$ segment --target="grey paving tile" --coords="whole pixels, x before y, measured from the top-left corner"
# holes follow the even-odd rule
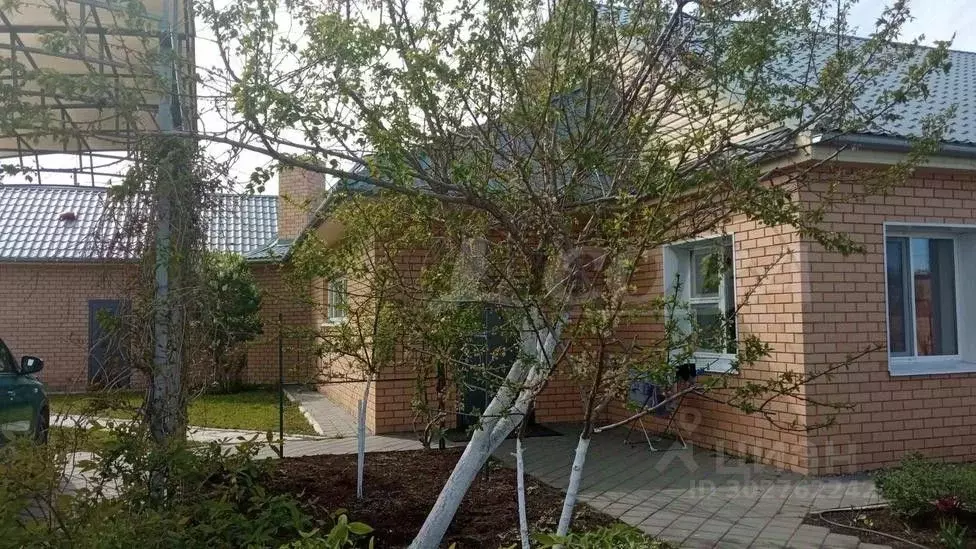
[[[802,524],[803,517],[813,509],[835,507],[848,502],[879,501],[868,478],[844,478],[814,479],[756,464],[749,464],[702,450],[651,453],[636,447],[627,447],[621,443],[622,435],[611,433],[594,437],[584,474],[582,499],[651,534],[686,547],[743,548],[747,547],[811,549],[830,546],[824,543],[828,535],[826,529]],[[527,472],[559,487],[565,484],[576,436],[567,430],[567,436],[534,439],[526,453]],[[836,543],[851,544],[851,540],[842,538]]]
[[[857,549],[860,544],[860,540],[853,536],[830,533],[824,540],[823,545],[825,548],[836,549]]]

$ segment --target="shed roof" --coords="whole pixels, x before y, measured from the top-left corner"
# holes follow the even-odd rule
[[[142,233],[139,217],[140,204],[130,208],[110,208],[106,188],[42,185],[0,185],[0,261],[31,261],[40,262],[122,260],[132,259]],[[217,196],[217,206],[206,213],[207,245],[210,250],[239,253],[253,261],[267,260],[282,252],[277,233],[277,196],[222,194]]]

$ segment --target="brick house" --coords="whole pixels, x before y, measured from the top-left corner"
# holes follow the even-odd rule
[[[824,220],[828,228],[851,235],[867,252],[849,257],[829,252],[788,226],[767,226],[741,218],[733,219],[718,236],[667,246],[650,255],[639,279],[640,291],[652,296],[667,292],[676,274],[693,281],[701,267],[699,249],[725,248],[732,267],[716,288],[696,293],[693,282],[682,290],[700,318],[716,317],[741,304],[735,325],[738,335],[753,333],[773,347],[767,359],[738,373],[736,379],[764,380],[784,371],[811,373],[839,363],[873,345],[880,347],[828,378],[821,378],[801,389],[801,396],[852,405],[851,410],[837,413],[800,399],[785,399],[774,407],[776,421],[804,426],[820,425],[835,415],[834,425],[808,432],[778,429],[765,420],[701,398],[685,401],[679,420],[692,442],[803,473],[826,474],[868,470],[893,465],[906,453],[917,452],[939,459],[965,460],[976,454],[976,340],[971,335],[976,327],[976,138],[976,106],[968,98],[976,96],[976,81],[966,76],[968,68],[976,67],[976,53],[951,52],[952,71],[932,76],[929,99],[906,104],[901,118],[877,134],[803,135],[799,154],[775,160],[779,173],[808,169],[820,160],[831,160],[813,173],[814,184],[793,198],[813,206],[819,193],[841,181],[856,181],[863,170],[892,165],[904,159],[913,136],[920,135],[924,117],[956,103],[955,119],[939,150],[904,183],[883,195],[837,204]],[[409,430],[411,382],[393,376],[377,379],[368,403],[368,424],[376,432]],[[577,386],[558,372],[536,403],[536,419],[541,422],[580,421],[583,407]],[[700,371],[725,371],[734,355],[719,349],[702,349],[694,357]],[[363,388],[357,384],[325,384],[321,390],[351,411]],[[662,327],[648,324],[637,331],[648,342]],[[606,420],[626,417],[621,404],[606,411]],[[842,192],[864,193],[863,184],[844,182]],[[346,280],[322,299],[338,299]],[[336,231],[325,221],[313,229],[321,232]],[[746,301],[746,288],[755,288]]]
[[[856,407],[838,415],[835,426],[809,433],[780,431],[760,419],[705,400],[686,402],[679,419],[690,441],[801,472],[817,474],[866,470],[889,465],[915,450],[934,457],[964,460],[976,450],[976,348],[967,336],[976,317],[976,289],[966,272],[976,266],[976,143],[971,157],[962,156],[955,143],[889,194],[839,206],[826,218],[831,227],[851,234],[868,250],[864,256],[847,257],[825,252],[790,229],[741,220],[729,224],[722,238],[731,251],[733,268],[716,293],[698,300],[702,306],[728,307],[772,265],[776,264],[737,317],[737,330],[759,334],[774,348],[767,360],[738,374],[754,380],[789,369],[815,370],[874,344],[887,342],[888,351],[874,352],[844,371],[805,387],[809,395],[840,397]],[[34,353],[47,360],[43,378],[54,390],[84,390],[90,369],[89,332],[93,308],[124,299],[135,269],[131,261],[93,256],[84,243],[104,198],[103,189],[12,185],[0,187],[0,319],[0,335],[15,353]],[[323,177],[294,170],[281,175],[281,190],[292,198],[227,196],[208,237],[212,248],[245,254],[266,296],[262,312],[266,326],[275,326],[280,311],[289,327],[318,327],[341,316],[337,303],[355,281],[319,281],[321,308],[310,308],[289,294],[276,261],[303,231],[314,231],[326,241],[341,237],[341,227],[322,216],[314,219],[307,206],[326,194]],[[410,431],[414,428],[410,403],[416,383],[399,372],[376,379],[368,399],[367,422],[375,433]],[[704,241],[684,243],[654,252],[637,282],[648,295],[660,294],[675,271],[693,277],[695,250]],[[838,170],[855,171],[900,160],[905,142],[896,136],[868,139],[843,153],[821,176],[825,188]],[[557,374],[536,402],[536,420],[543,423],[579,421],[583,410],[578,390],[568,378]],[[254,382],[273,382],[276,374],[276,332],[273,328],[249,348],[246,378]],[[286,345],[290,381],[307,382],[318,373],[317,359],[302,345]],[[363,382],[322,383],[319,390],[352,413],[365,384]],[[795,401],[778,409],[779,420],[815,425],[827,413]],[[796,165],[836,153],[836,143],[810,146]],[[710,350],[699,354],[700,367],[718,369],[731,357]],[[605,413],[607,421],[623,417],[624,406],[614,406]],[[402,260],[420,265],[423,259],[415,255]],[[661,327],[645,326],[648,339]]]
[[[42,357],[46,364],[40,378],[54,391],[77,391],[86,389],[118,352],[106,348],[97,319],[100,312],[118,313],[132,296],[139,266],[122,246],[105,246],[119,225],[107,222],[112,216],[106,215],[106,192],[105,188],[43,185],[0,185],[0,312],[0,336],[15,354],[32,354]],[[209,214],[207,241],[210,250],[239,253],[247,257],[264,297],[261,311],[265,333],[249,346],[245,381],[259,383],[276,381],[278,376],[277,324],[279,312],[286,327],[308,325],[309,307],[293,297],[281,278],[281,267],[277,262],[305,225],[304,206],[275,196],[221,195],[216,209]],[[313,357],[308,348],[286,337],[285,352],[286,371],[290,381],[303,382],[312,378]],[[303,179],[283,175],[282,188],[302,192]]]
[[[819,160],[832,159],[817,175],[821,181],[794,199],[814,204],[817,191],[868,168],[894,164],[904,157],[926,114],[958,102],[955,122],[940,150],[903,184],[884,195],[836,205],[825,221],[830,228],[852,235],[867,253],[849,257],[827,252],[792,229],[736,218],[715,238],[675,244],[650,254],[638,282],[644,295],[662,295],[677,272],[694,281],[701,246],[726,248],[733,268],[714,290],[685,294],[702,315],[716,314],[742,302],[735,326],[738,334],[755,333],[773,347],[768,359],[738,373],[738,379],[761,380],[784,371],[813,372],[874,344],[883,346],[828,379],[820,379],[802,389],[807,397],[828,397],[852,404],[854,409],[838,414],[834,426],[810,432],[783,431],[758,418],[703,399],[686,401],[679,419],[690,441],[803,473],[820,474],[868,470],[894,464],[909,451],[957,461],[976,454],[976,295],[976,119],[976,80],[967,77],[966,67],[976,67],[975,53],[951,52],[952,72],[933,76],[930,99],[905,105],[905,116],[883,134],[832,136],[806,135],[801,154],[776,160],[781,171],[804,168]],[[105,192],[97,189],[0,186],[0,335],[16,353],[35,353],[48,360],[44,378],[53,388],[77,390],[86,386],[90,351],[87,339],[93,303],[120,299],[133,267],[123,259],[99,257],[81,251],[89,217],[96,214]],[[283,312],[288,326],[314,328],[340,319],[352,280],[317,281],[311,293],[322,307],[308,308],[289,295],[275,261],[307,230],[328,241],[340,238],[342,229],[326,215],[311,215],[309,206],[327,194],[323,177],[292,170],[281,175],[280,189],[291,201],[266,197],[228,197],[210,235],[211,247],[246,254],[267,296],[263,313],[268,326]],[[394,371],[375,380],[367,404],[367,425],[375,433],[413,430],[411,402],[415,381]],[[580,421],[583,408],[577,386],[558,373],[535,403],[537,422]],[[252,381],[273,380],[276,354],[273,330],[249,349],[247,377]],[[829,412],[799,400],[779,402],[776,418],[802,426],[821,424]],[[355,381],[320,384],[320,390],[352,413],[365,385]],[[312,354],[295,344],[288,352],[295,382],[310,379],[322,369]],[[695,356],[700,368],[722,371],[732,357],[721,349],[704,349]],[[638,330],[649,341],[662,327],[648,324]],[[606,420],[624,417],[622,404],[606,411]],[[859,192],[857,183],[845,183],[845,191]],[[418,265],[422,259],[409,255],[401,260]],[[744,289],[756,287],[746,304]]]

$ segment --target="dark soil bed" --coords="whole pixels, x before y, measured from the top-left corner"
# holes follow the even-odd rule
[[[326,518],[337,508],[347,509],[350,520],[363,521],[374,528],[377,548],[406,547],[418,531],[460,455],[461,449],[372,453],[366,456],[364,501],[356,501],[356,455],[325,455],[282,459],[269,481],[269,489],[279,493],[289,493],[297,497],[314,517]],[[492,548],[518,542],[515,474],[513,470],[492,461],[489,466],[487,482],[483,471],[464,500],[446,536],[444,547],[457,542],[457,549]],[[554,530],[562,503],[562,493],[531,478],[526,478],[528,516],[531,529]],[[578,504],[572,530],[582,532],[614,524],[617,520],[582,504]]]
[[[877,531],[896,536],[923,546],[935,548],[944,546],[939,540],[939,522],[936,516],[928,515],[909,520],[899,517],[886,508],[856,511],[834,511],[820,515],[815,513],[808,516],[804,523],[826,527],[836,533],[855,536],[864,542],[888,545],[895,549],[917,549],[917,546],[873,533],[852,529],[856,528]],[[976,514],[968,513],[961,513],[955,517],[961,526],[967,527],[965,548],[976,549]],[[844,526],[837,526],[830,521]]]

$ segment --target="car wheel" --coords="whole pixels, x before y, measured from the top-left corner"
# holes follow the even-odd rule
[[[50,410],[46,407],[41,410],[37,419],[36,428],[34,435],[35,442],[39,444],[44,444],[48,443],[50,422]]]

